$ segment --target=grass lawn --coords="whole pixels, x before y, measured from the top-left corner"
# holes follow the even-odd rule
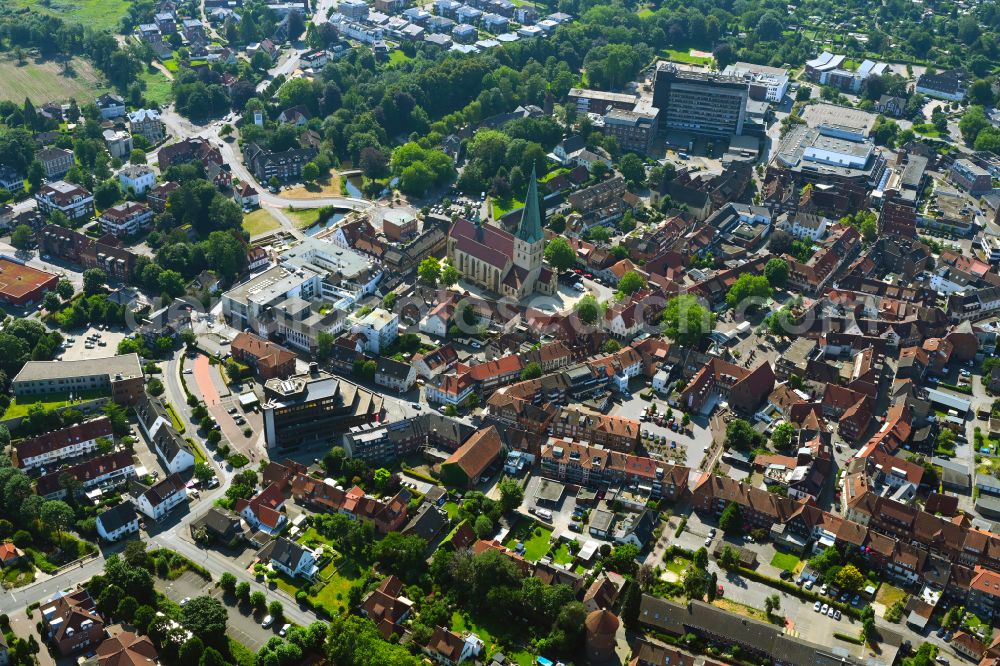
[[[447,512],[449,519],[453,519],[457,515],[459,508],[458,503],[454,501],[446,501],[442,508]]]
[[[771,561],[771,565],[779,569],[785,570],[791,573],[795,573],[796,568],[800,561],[798,557],[788,553],[776,552]]]
[[[690,64],[710,66],[713,62],[713,58],[709,58],[694,56],[690,54],[689,50],[664,49],[660,52],[663,56],[672,61]]]
[[[172,98],[172,83],[161,71],[144,69],[144,71],[139,75],[139,79],[145,83],[146,87],[143,94],[146,99],[162,106],[168,104]]]
[[[498,219],[504,215],[512,211],[524,207],[524,202],[513,197],[511,197],[503,200],[495,199],[491,199],[492,210],[494,219]]]
[[[298,210],[288,209],[285,211],[299,229],[305,229],[315,224],[319,221],[319,213],[318,209],[300,209]]]
[[[322,588],[319,593],[311,597],[312,602],[326,609],[331,616],[342,613],[346,610],[349,592],[354,580],[339,574],[335,574]]]
[[[341,196],[343,192],[342,182],[340,176],[335,172],[332,171],[324,177],[313,183],[301,185],[285,190],[282,196],[292,199],[301,199],[305,200]]]
[[[903,589],[884,583],[880,587],[876,595],[875,602],[883,604],[887,609],[895,603],[906,598],[907,594]]]
[[[40,397],[36,399],[27,398],[22,401],[15,398],[10,404],[3,416],[6,419],[25,416],[33,405],[41,405],[45,410],[50,410],[68,406],[84,401],[107,396],[107,392],[97,390],[75,393],[71,404],[68,394],[56,394]]]
[[[538,179],[538,183],[544,183],[560,175],[571,173],[569,169],[562,167],[553,169],[553,170]]]
[[[921,123],[919,124],[915,124],[911,127],[916,133],[929,138],[937,138],[943,136],[941,132],[937,130],[933,124],[929,123]]]
[[[553,563],[558,564],[569,564],[573,562],[575,556],[569,551],[568,542],[562,541],[557,548],[552,551],[551,556]]]
[[[175,72],[179,70],[179,65],[176,59],[172,58],[168,58],[160,62],[162,63],[167,70],[171,72]]]
[[[726,599],[723,597],[718,597],[711,604],[729,612],[766,622],[767,620],[767,614],[762,610],[758,609]]]
[[[53,0],[44,4],[31,0],[16,0],[16,5],[28,9],[58,16],[68,21],[81,24],[96,30],[108,30],[116,33],[121,20],[130,4],[129,0]]]
[[[683,575],[691,565],[691,560],[688,559],[681,556],[674,556],[671,560],[664,563],[667,570],[677,575],[678,577]]]
[[[400,48],[391,52],[389,58],[388,63],[391,65],[395,65],[404,63],[413,59],[404,53]]]
[[[169,403],[166,403],[166,408],[174,429],[178,431],[178,433],[182,434],[186,431],[186,427],[180,417],[173,405]]]
[[[8,567],[3,571],[2,584],[4,589],[9,589],[19,587],[34,582],[35,576],[35,569],[29,560],[20,564]]]
[[[552,530],[533,521],[521,520],[512,528],[509,538],[504,544],[507,548],[514,549],[518,542],[523,542],[525,547],[524,556],[526,560],[534,562],[539,560],[548,553],[550,546],[550,541]]]
[[[14,101],[21,104],[27,96],[37,106],[47,102],[64,101],[72,97],[81,100],[89,100],[110,89],[103,81],[100,75],[87,61],[80,58],[73,58],[70,62],[70,69],[65,73],[61,64],[54,61],[36,62],[29,58],[23,66],[19,66],[14,58],[4,58],[0,62],[0,79],[4,84],[0,89],[0,100]]]
[[[242,226],[243,229],[252,236],[259,235],[273,230],[279,228],[280,224],[267,210],[262,209],[258,209],[250,213],[244,215]]]

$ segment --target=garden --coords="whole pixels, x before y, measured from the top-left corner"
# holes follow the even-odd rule
[[[552,530],[532,520],[521,518],[511,529],[507,539],[503,545],[508,548],[520,553],[527,561],[536,562],[549,553]]]

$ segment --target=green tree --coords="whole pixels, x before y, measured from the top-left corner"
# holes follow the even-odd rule
[[[594,295],[589,293],[585,295],[575,304],[574,309],[582,322],[592,325],[596,323],[603,314],[603,306],[599,303]]]
[[[33,236],[31,228],[27,225],[21,224],[16,226],[11,235],[11,245],[20,250],[27,250],[33,243]]]
[[[441,268],[440,277],[440,283],[445,286],[451,286],[458,282],[461,276],[457,268],[447,261]]]
[[[43,307],[49,312],[53,312],[59,308],[60,304],[60,299],[55,291],[47,291],[44,296],[42,302]]]
[[[971,105],[966,111],[959,122],[959,129],[963,139],[968,144],[974,144],[980,132],[990,127],[991,124],[985,113],[984,107],[979,105]]]
[[[770,298],[773,291],[767,277],[746,273],[742,273],[730,289],[726,297],[727,304],[732,308],[743,308],[745,303],[748,309],[755,307],[753,300]]]
[[[237,579],[232,573],[227,571],[220,576],[219,585],[225,591],[229,593],[234,593],[237,585]]]
[[[634,544],[624,543],[614,547],[608,555],[603,558],[604,565],[605,569],[611,570],[626,576],[634,576],[638,565],[636,561],[640,551]]]
[[[66,279],[60,279],[56,286],[56,291],[62,300],[69,300],[74,294],[74,288],[72,283]]]
[[[320,168],[313,162],[307,162],[302,169],[302,179],[306,182],[315,182],[320,176]]]
[[[742,419],[734,418],[726,425],[726,437],[724,443],[725,449],[734,449],[742,451],[750,451],[763,445],[764,439],[763,435],[755,430],[750,423]]]
[[[545,259],[556,269],[562,271],[571,268],[576,264],[577,258],[576,253],[565,238],[558,236],[547,242],[544,252]]]
[[[61,540],[62,532],[73,524],[75,516],[72,508],[65,502],[61,500],[50,500],[42,504],[40,516],[43,524],[55,532],[57,541]]]
[[[408,583],[415,583],[426,570],[426,558],[427,542],[418,535],[404,535],[398,532],[391,532],[382,539],[376,542],[372,549],[372,557],[383,571],[397,575]]]
[[[84,271],[83,276],[83,288],[85,295],[90,296],[99,293],[103,290],[108,278],[107,274],[102,269],[96,268],[92,268]]]
[[[795,435],[795,428],[791,423],[783,422],[774,429],[771,436],[771,442],[775,449],[782,451],[788,450]]]
[[[435,286],[440,278],[441,270],[440,261],[434,257],[426,257],[420,264],[418,268],[418,277],[421,282],[430,286]]]
[[[851,564],[847,564],[839,570],[834,579],[836,585],[840,588],[854,592],[861,589],[865,582],[865,577],[855,565]]]
[[[228,618],[226,610],[221,601],[209,596],[199,596],[190,600],[181,610],[181,623],[196,636],[211,644],[217,644],[225,639],[225,635]]]
[[[524,491],[520,484],[514,479],[507,477],[500,481],[498,486],[500,494],[500,499],[499,501],[502,512],[506,514],[510,513],[519,507],[523,501],[524,497]]]
[[[619,164],[619,168],[624,178],[630,187],[635,187],[645,182],[646,178],[645,167],[641,158],[634,153],[628,153],[621,157]]]
[[[520,374],[520,379],[524,381],[537,378],[542,376],[542,367],[537,361],[531,361],[524,366]]]
[[[775,611],[780,609],[780,597],[776,594],[772,594],[765,598],[765,610],[768,616],[772,615]]]
[[[782,288],[786,285],[789,272],[789,267],[787,261],[779,258],[771,258],[766,265],[764,274],[769,284],[772,288]]]
[[[735,536],[742,534],[742,520],[740,506],[734,502],[730,501],[724,509],[719,519],[719,526],[726,535]]]
[[[634,271],[627,271],[620,280],[618,286],[619,291],[627,295],[630,295],[640,290],[645,288],[646,284],[645,280],[640,275]]]
[[[667,304],[662,316],[665,334],[672,339],[682,345],[690,347],[698,347],[705,336],[714,328],[715,320],[715,315],[698,302],[697,298],[689,294],[673,297]]]

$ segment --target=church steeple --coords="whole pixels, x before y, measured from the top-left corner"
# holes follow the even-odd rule
[[[542,241],[544,237],[542,229],[542,219],[538,201],[539,200],[535,167],[533,166],[520,222],[516,235],[517,238],[527,243],[532,244]]]

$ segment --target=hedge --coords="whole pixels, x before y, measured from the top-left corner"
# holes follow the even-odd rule
[[[682,518],[680,522],[678,527],[675,532],[675,538],[679,538],[686,528],[687,520],[686,518]]]
[[[863,645],[864,641],[860,638],[856,636],[853,636],[839,632],[834,632],[833,635],[836,638],[843,641],[857,645]]]

